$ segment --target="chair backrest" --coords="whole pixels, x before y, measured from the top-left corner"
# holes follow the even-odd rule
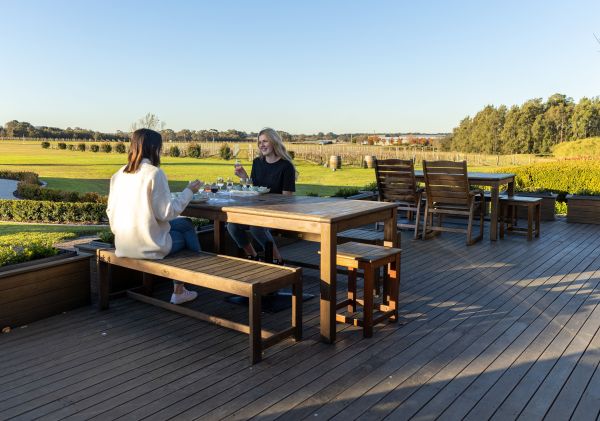
[[[390,159],[380,160],[376,159],[375,162],[376,179],[379,197],[380,201],[393,201],[417,203],[417,191],[415,178],[413,160]]]
[[[447,161],[423,161],[423,169],[426,188],[427,201],[429,206],[438,205],[444,205],[460,207],[469,207],[469,185],[466,161],[459,162]]]

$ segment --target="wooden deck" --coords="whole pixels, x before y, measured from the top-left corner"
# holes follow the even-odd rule
[[[511,235],[498,242],[483,241],[472,246],[464,247],[464,235],[444,233],[441,237],[425,241],[411,241],[409,231],[403,233],[401,300],[401,323],[377,325],[372,339],[363,339],[360,329],[339,324],[336,345],[319,343],[318,299],[304,302],[305,340],[295,344],[291,339],[266,350],[264,361],[254,366],[249,365],[247,336],[124,298],[112,301],[110,311],[99,313],[91,306],[40,321],[0,337],[0,420],[9,419],[179,419],[363,419],[525,419],[597,419],[600,408],[600,225],[570,224],[560,221],[542,223],[542,238],[529,242],[521,236]],[[247,309],[223,302],[223,295],[203,290],[193,305],[218,314],[234,314],[242,320]],[[281,327],[289,322],[289,311],[265,315],[266,326]],[[305,270],[305,291],[317,294],[318,284],[315,270]],[[340,295],[346,282],[340,274]]]

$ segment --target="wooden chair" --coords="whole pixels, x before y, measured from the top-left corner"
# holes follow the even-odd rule
[[[423,168],[426,187],[426,203],[423,227],[423,238],[425,238],[428,230],[438,232],[444,231],[466,233],[468,246],[482,239],[484,223],[484,196],[480,190],[470,190],[467,169],[466,161],[459,162],[445,161],[423,161]],[[460,228],[442,227],[442,219],[444,215],[468,216],[468,224],[466,229]],[[473,240],[472,235],[473,221],[477,211],[479,214],[480,234]],[[433,215],[438,215],[438,226],[433,226]]]
[[[408,220],[411,221],[414,213],[415,223],[398,223],[398,228],[414,228],[414,238],[417,239],[419,234],[419,226],[421,214],[422,189],[417,188],[414,172],[414,162],[410,160],[390,159],[384,160],[375,160],[375,171],[379,197],[379,201],[394,202],[398,203],[398,211],[406,211]]]

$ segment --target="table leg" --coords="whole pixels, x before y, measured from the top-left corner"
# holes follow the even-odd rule
[[[222,253],[222,248],[224,244],[225,236],[225,222],[216,220],[214,222],[214,239],[213,237],[214,245],[214,253]]]
[[[499,186],[491,186],[491,200],[490,204],[491,209],[490,216],[490,240],[496,241],[498,236],[498,217],[499,195]]]
[[[336,232],[335,228],[328,224],[324,224],[321,229],[320,278],[321,276],[320,289],[320,318],[321,340],[327,343],[334,343],[336,335],[336,319],[335,315],[336,311],[336,264],[337,242]]]
[[[388,247],[400,247],[399,238],[397,224],[397,210],[398,209],[394,208],[390,210],[391,215],[388,219],[384,221],[384,245]]]

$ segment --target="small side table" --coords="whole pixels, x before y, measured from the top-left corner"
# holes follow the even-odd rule
[[[501,196],[499,200],[500,204],[500,238],[504,237],[505,224],[508,231],[527,233],[527,241],[532,241],[534,232],[537,239],[540,235],[541,206],[542,198],[529,197],[523,196]],[[519,206],[527,208],[527,228],[523,228],[517,227],[518,219],[516,209]],[[535,221],[535,231],[533,227]]]

